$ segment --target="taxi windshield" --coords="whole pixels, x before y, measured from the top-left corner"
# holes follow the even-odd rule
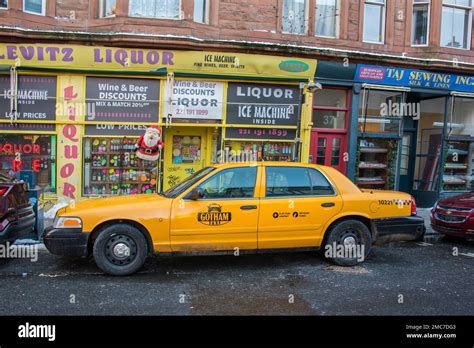
[[[213,167],[206,167],[196,172],[182,181],[182,182],[175,186],[162,193],[163,196],[169,198],[175,198],[198,181],[217,168]]]

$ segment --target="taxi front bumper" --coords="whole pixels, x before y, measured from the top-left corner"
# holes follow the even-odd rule
[[[43,237],[46,248],[53,254],[63,256],[85,257],[88,253],[88,240],[90,233],[82,232],[82,229],[78,228],[63,228],[59,229],[49,228],[45,230]]]
[[[378,245],[394,241],[399,241],[422,240],[426,230],[423,218],[416,215],[406,217],[399,217],[379,219],[375,219],[371,220],[374,242]]]

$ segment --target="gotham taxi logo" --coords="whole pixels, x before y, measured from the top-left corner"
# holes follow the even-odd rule
[[[222,212],[222,207],[218,204],[213,203],[208,206],[208,211],[199,213],[197,217],[199,222],[205,225],[215,226],[222,225],[226,224],[226,223],[230,222],[232,217],[231,212]]]

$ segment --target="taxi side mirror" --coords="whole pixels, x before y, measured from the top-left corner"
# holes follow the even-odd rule
[[[194,188],[187,196],[187,198],[193,200],[197,200],[204,197],[204,193],[202,189],[200,188]]]

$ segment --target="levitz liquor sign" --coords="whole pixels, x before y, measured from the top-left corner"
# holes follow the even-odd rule
[[[204,212],[198,213],[197,220],[204,225],[215,226],[226,224],[231,221],[232,217],[231,212],[222,212],[222,206],[216,203],[208,205],[208,211]]]
[[[284,57],[265,55],[241,54],[199,51],[168,51],[148,49],[122,48],[70,45],[34,44],[6,44],[0,44],[0,65],[8,65],[57,68],[76,68],[110,70],[151,71],[164,68],[169,72],[175,72],[204,73],[224,75],[267,76],[282,78],[296,78],[313,79],[316,69],[316,60],[310,59],[301,59],[295,60],[288,57]]]

